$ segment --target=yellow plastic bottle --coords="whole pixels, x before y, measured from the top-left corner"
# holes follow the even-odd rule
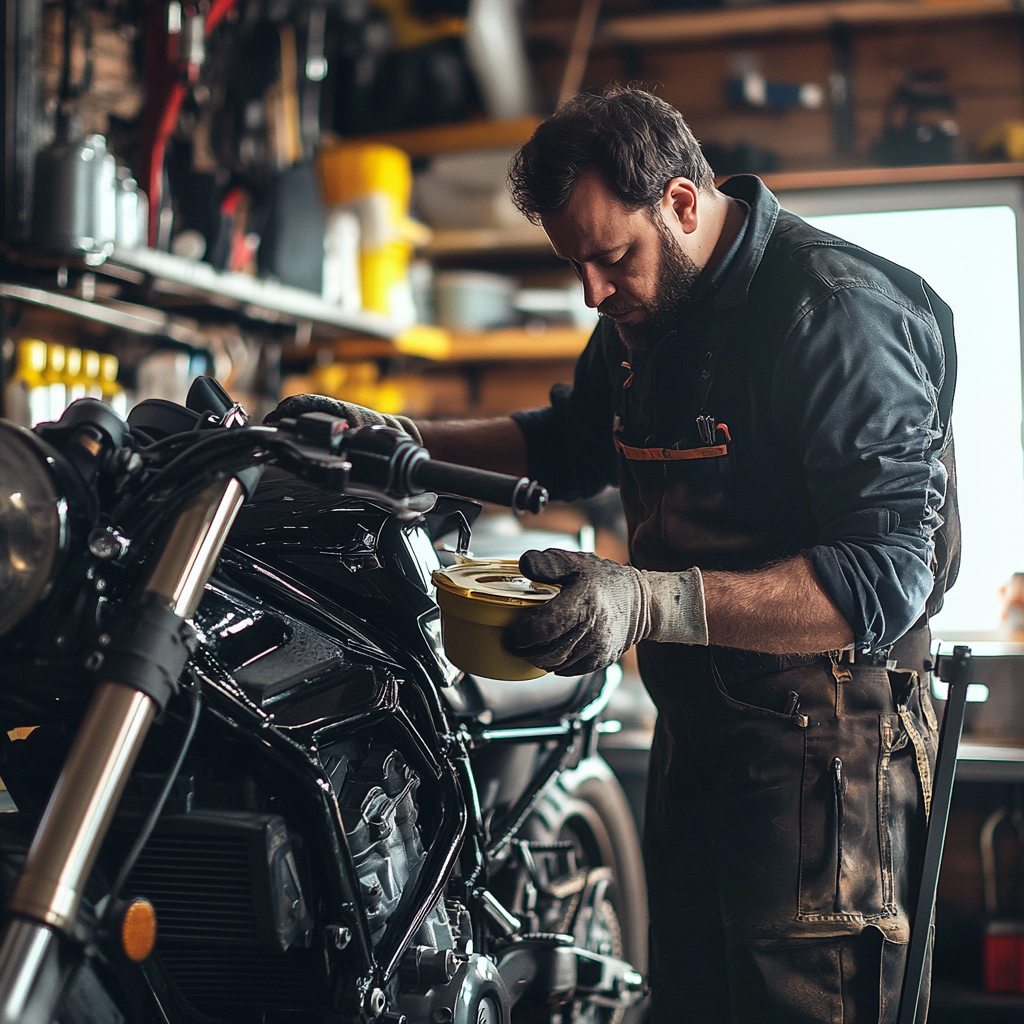
[[[64,381],[66,393],[67,404],[87,396],[87,383],[84,373],[82,350],[76,347],[67,347],[65,354],[65,362]]]
[[[46,419],[55,421],[59,419],[68,403],[65,379],[66,357],[66,347],[60,344],[50,343],[46,345],[46,366],[44,374],[48,386],[49,398]]]
[[[82,350],[82,362],[83,376],[86,387],[86,396],[99,400],[103,399],[103,389],[100,382],[101,358],[97,351],[89,350]]]
[[[127,417],[127,395],[124,388],[117,382],[118,366],[118,361],[116,356],[109,354],[100,354],[100,384],[104,400],[122,417]]]
[[[49,418],[49,388],[44,374],[46,366],[46,343],[37,339],[28,339],[19,342],[16,351],[15,369],[4,390],[4,417],[28,428]]]

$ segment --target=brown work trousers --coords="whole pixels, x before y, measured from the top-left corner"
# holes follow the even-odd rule
[[[922,672],[902,671],[825,656],[790,660],[800,663],[750,677],[727,681],[718,664],[730,666],[728,652],[708,650],[709,677],[671,680],[687,692],[660,713],[651,759],[645,837],[651,923],[652,1024],[871,1024],[896,1021],[930,800],[938,729]],[[646,644],[640,654],[644,678],[657,680],[652,690],[663,694],[673,672],[672,645]],[[925,1020],[929,988],[926,976],[918,1021]]]

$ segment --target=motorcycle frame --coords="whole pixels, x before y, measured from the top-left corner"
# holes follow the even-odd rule
[[[247,740],[268,745],[308,797],[319,806],[319,821],[333,858],[341,870],[331,883],[337,925],[351,931],[352,943],[337,951],[336,970],[355,974],[353,997],[364,1007],[392,980],[416,931],[447,888],[457,862],[462,861],[463,901],[479,921],[483,908],[488,864],[505,851],[548,787],[576,753],[581,758],[592,751],[597,737],[596,722],[619,682],[614,673],[596,673],[581,682],[582,705],[572,710],[529,716],[506,728],[454,727],[432,675],[414,659],[405,664],[393,662],[393,669],[415,685],[414,691],[434,729],[433,744],[422,734],[400,702],[397,685],[388,688],[374,708],[308,730],[280,727],[269,712],[258,706],[204,648],[192,661],[201,678],[210,710]],[[375,728],[390,730],[405,755],[437,784],[442,795],[442,818],[413,887],[405,892],[378,945],[372,945],[350,848],[330,782],[315,752],[323,743]],[[499,834],[489,840],[470,761],[470,751],[491,743],[530,743],[557,740],[510,812]],[[265,598],[308,620],[312,618],[346,638],[350,626],[335,614],[330,603],[305,592],[301,585],[270,565],[262,564],[245,580]],[[237,571],[237,560],[229,552],[228,560]]]
[[[616,684],[601,672],[581,683],[575,705],[560,713],[532,716],[500,730],[452,724],[433,672],[416,657],[392,667],[412,682],[436,735],[424,737],[401,704],[396,679],[376,708],[337,722],[302,741],[274,723],[200,644],[189,663],[203,685],[204,709],[246,740],[258,742],[294,778],[317,811],[320,836],[338,870],[330,885],[339,937],[348,929],[351,941],[338,941],[328,953],[340,975],[354,976],[354,984],[338,993],[335,1007],[378,1018],[383,993],[420,925],[447,889],[457,862],[462,861],[463,899],[474,920],[474,936],[487,952],[484,916],[513,932],[519,924],[486,890],[488,863],[503,853],[547,787],[574,755],[585,756],[596,738],[595,722]],[[50,1019],[82,954],[82,938],[76,927],[81,894],[155,715],[156,703],[128,680],[108,680],[97,686],[35,835],[10,907],[12,916],[0,948],[0,1024]],[[415,882],[407,889],[376,948],[372,943],[353,858],[330,781],[315,752],[319,738],[327,731],[332,738],[375,727],[392,732],[420,770],[430,775],[441,797],[441,819]],[[155,596],[183,621],[192,618],[218,562],[246,492],[237,479],[230,477],[201,491],[176,517],[141,593]],[[532,743],[557,741],[508,815],[499,836],[489,841],[470,761],[471,750],[491,742]],[[312,612],[313,598],[279,579],[291,592],[291,601]],[[61,986],[40,980],[59,962]],[[322,601],[313,618],[323,619]],[[152,998],[163,1004],[151,983]]]

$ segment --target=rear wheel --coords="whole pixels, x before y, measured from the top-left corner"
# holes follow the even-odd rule
[[[543,895],[537,909],[546,909],[546,927],[571,934],[581,948],[626,960],[638,971],[646,976],[648,924],[645,877],[639,840],[629,804],[610,767],[600,757],[591,757],[564,774],[551,786],[521,831],[521,837],[539,845],[571,844],[578,873],[587,872],[588,882],[582,890],[543,907]],[[628,1012],[579,1002],[561,1013],[562,1020],[590,1024],[633,1024],[643,1017],[643,1005]]]

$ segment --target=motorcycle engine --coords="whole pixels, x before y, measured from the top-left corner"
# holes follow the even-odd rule
[[[406,886],[417,877],[426,853],[418,821],[417,794],[421,780],[398,750],[372,746],[367,755],[357,762],[349,743],[343,742],[321,751],[335,786],[340,812],[359,879],[360,887],[374,944],[383,936],[389,919],[399,904]],[[418,944],[439,950],[454,949],[455,939],[443,902],[439,901],[422,924],[417,937]]]

